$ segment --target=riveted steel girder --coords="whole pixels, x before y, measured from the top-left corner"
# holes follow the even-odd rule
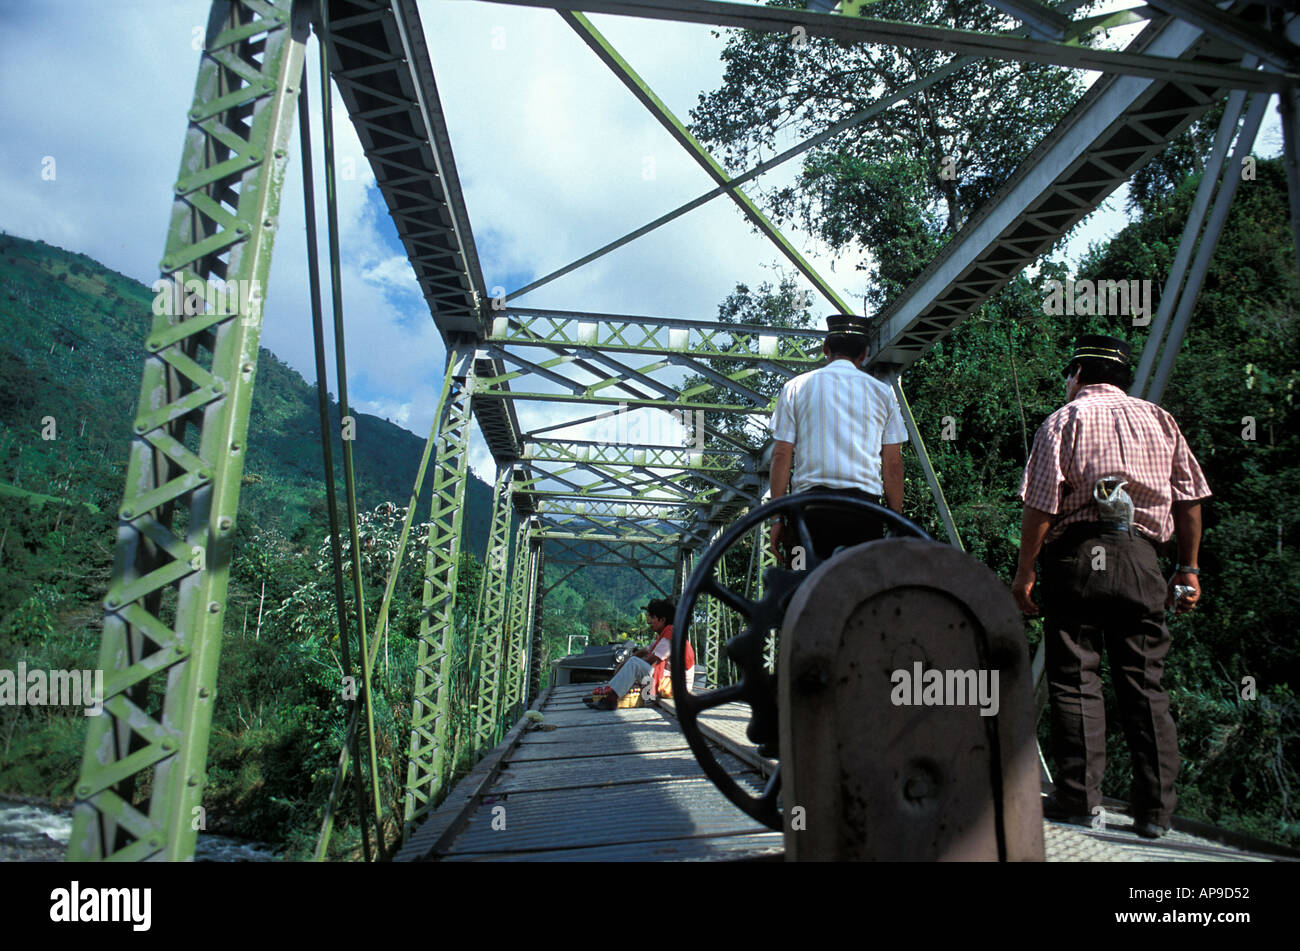
[[[525,442],[521,459],[526,462],[548,463],[589,462],[606,467],[632,467],[650,470],[661,469],[684,472],[713,472],[722,473],[753,468],[753,455],[737,450],[709,448],[699,450],[675,446],[603,443],[590,440],[531,439]]]
[[[789,35],[795,27],[803,27],[807,36],[828,37],[848,42],[876,43],[978,55],[1121,75],[1184,82],[1209,82],[1231,88],[1275,92],[1300,79],[1296,74],[1267,74],[1214,63],[1193,64],[1153,52],[1114,51],[1026,38],[1013,33],[988,33],[865,17],[845,16],[717,0],[487,0],[502,4],[575,10],[743,28]]]
[[[603,351],[658,355],[682,355],[719,360],[781,363],[801,371],[819,366],[823,360],[822,351],[825,330],[775,328],[767,326],[589,312],[546,310],[513,306],[494,315],[489,343],[571,348],[586,347]]]
[[[463,339],[482,339],[486,329],[483,311],[487,297],[441,101],[415,0],[322,0],[329,3],[330,21],[329,52],[333,75],[432,316],[448,349]],[[510,403],[482,401],[474,406],[475,417],[496,461],[509,461],[517,452],[518,422]],[[480,375],[497,376],[505,369],[492,362],[475,368]]]
[[[475,713],[475,742],[478,749],[486,749],[494,745],[496,728],[499,720],[504,654],[503,636],[506,626],[507,585],[509,560],[510,495],[509,486],[512,470],[504,467],[499,470],[495,485],[491,526],[485,558],[483,611],[476,626],[480,647],[477,699]]]
[[[404,826],[407,834],[432,810],[433,801],[445,781],[451,688],[455,601],[468,469],[468,445],[471,423],[471,351],[464,349],[449,353],[449,366],[458,366],[464,371],[454,377],[447,400],[446,419],[439,431],[436,444],[423,593],[423,608],[417,651],[410,746],[406,788]]]
[[[1065,233],[1161,151],[1226,92],[1212,82],[1157,82],[1130,76],[1102,76],[1031,154],[993,198],[974,214],[915,281],[877,317],[871,366],[906,365],[916,360],[1012,278],[1049,249]],[[1131,43],[1150,54],[1171,57],[1194,55],[1201,31],[1175,19],[1150,25]]]
[[[148,339],[104,623],[99,664],[105,673],[103,714],[89,719],[68,855],[71,860],[183,860],[192,857],[198,828],[232,551],[266,287],[309,25],[304,10],[286,0],[237,0],[212,6],[181,161],[161,270],[166,279],[202,289],[203,303],[155,316]]]

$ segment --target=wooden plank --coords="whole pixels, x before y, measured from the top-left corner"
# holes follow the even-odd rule
[[[628,755],[568,758],[509,762],[500,772],[492,788],[492,794],[572,788],[597,788],[628,783],[699,777],[701,773],[697,761],[688,749]],[[718,761],[729,773],[738,774],[752,771],[748,765],[726,753],[719,753]]]
[[[759,756],[755,746],[745,734],[750,715],[748,705],[738,702],[709,710],[696,720],[701,732],[707,739],[757,770],[765,777],[771,775],[778,764],[777,760]],[[676,718],[675,707],[670,699],[660,700],[660,709]]]
[[[557,846],[609,845],[637,841],[659,841],[736,832],[757,832],[765,829],[738,810],[717,791],[709,780],[702,778],[663,781],[593,789],[584,795],[571,790],[516,793],[486,797],[445,852],[509,852],[552,850]],[[744,789],[758,784],[737,778]]]
[[[447,861],[607,862],[652,861],[781,861],[785,849],[781,833],[767,831],[760,833],[745,833],[691,838],[680,840],[658,840],[621,843],[616,845],[570,848],[525,852],[462,853],[447,857]]]
[[[492,783],[508,755],[519,741],[529,720],[525,715],[514,726],[496,749],[477,764],[475,768],[454,787],[446,799],[421,827],[414,832],[395,857],[393,861],[418,861],[446,845],[464,827],[483,794]],[[547,702],[552,688],[546,688],[534,702],[531,709],[539,709]]]
[[[597,727],[612,728],[625,723],[663,722],[663,717],[656,710],[644,708],[632,708],[616,711],[594,711],[584,706],[571,710],[552,706],[543,711],[544,723],[560,727]]]
[[[590,756],[686,749],[688,745],[679,730],[667,725],[646,724],[637,729],[615,731],[575,729],[528,734],[528,739],[520,743],[510,761],[529,759],[548,759],[563,756],[586,755]]]

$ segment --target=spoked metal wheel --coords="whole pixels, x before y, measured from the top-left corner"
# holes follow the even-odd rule
[[[679,723],[700,766],[717,787],[736,806],[762,824],[780,832],[782,826],[778,800],[780,789],[780,768],[773,773],[761,795],[754,796],[742,789],[716,760],[700,730],[699,716],[706,711],[731,702],[744,701],[752,709],[747,735],[763,755],[776,756],[779,736],[776,677],[765,668],[764,647],[770,632],[780,629],[792,594],[825,559],[817,557],[806,519],[808,506],[832,506],[876,516],[896,535],[931,539],[919,525],[885,507],[853,495],[830,489],[785,496],[749,512],[704,553],[685,586],[675,617],[671,659],[673,697]],[[685,680],[685,648],[695,607],[703,594],[714,598],[743,617],[743,630],[724,644],[725,655],[741,673],[740,682],[699,693],[688,693]],[[762,600],[754,601],[720,583],[715,571],[725,553],[752,529],[778,516],[787,517],[787,541],[803,547],[806,558],[803,570],[795,571],[779,567],[767,569]]]

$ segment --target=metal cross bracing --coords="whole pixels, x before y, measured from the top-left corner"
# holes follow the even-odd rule
[[[1165,0],[1097,16],[1072,17],[1079,1],[1049,7],[1027,0],[989,0],[1019,26],[989,34],[873,19],[819,0],[802,10],[709,0],[488,0],[554,8],[715,181],[712,190],[501,299],[488,299],[421,19],[414,0],[226,0],[213,6],[186,136],[162,273],[220,287],[220,282],[266,279],[305,44],[314,19],[328,64],[447,350],[455,383],[435,439],[436,457],[405,814],[408,830],[428,812],[448,777],[448,668],[471,421],[476,422],[498,467],[482,607],[471,631],[479,698],[471,717],[475,747],[490,744],[536,688],[545,566],[622,566],[680,581],[690,557],[766,493],[767,450],[753,450],[719,422],[730,415],[759,434],[772,403],[754,384],[757,373],[789,378],[816,365],[821,334],[689,319],[523,308],[518,297],[721,196],[733,202],[837,309],[849,309],[745,195],[740,186],[985,56],[1103,73],[986,205],[970,217],[915,282],[876,317],[872,365],[902,393],[899,371],[920,357],[1231,90],[1256,95],[1282,91],[1284,146],[1293,207],[1300,208],[1297,21],[1268,4]],[[71,858],[186,858],[193,851],[192,813],[199,806],[261,313],[255,303],[244,314],[187,313],[158,318],[151,330],[104,623],[105,716],[90,722],[69,854]],[[816,36],[944,50],[955,58],[824,131],[736,176],[727,174],[583,15],[563,11],[612,13]],[[689,413],[706,414],[680,446],[571,432],[621,413],[662,413],[685,425]],[[723,605],[709,602],[701,658],[715,682],[729,677],[722,651],[732,620]],[[514,410],[517,402],[583,405],[585,412],[524,433]],[[1125,22],[1146,25],[1122,52],[1089,48],[1078,40]],[[1249,117],[1220,136],[1248,151],[1253,135]],[[757,541],[746,586],[759,585],[769,556]],[[1213,219],[1201,247],[1213,251]]]

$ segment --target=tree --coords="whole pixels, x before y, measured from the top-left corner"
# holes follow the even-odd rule
[[[888,301],[922,269],[940,247],[1007,178],[1019,162],[1074,103],[1082,88],[1073,74],[1055,67],[1004,62],[991,57],[975,61],[854,128],[805,153],[799,182],[762,196],[777,224],[792,220],[839,251],[857,242],[865,253],[860,267],[874,279],[868,295],[876,307]],[[944,52],[865,44],[844,45],[829,39],[734,31],[722,55],[725,67],[722,87],[703,96],[692,112],[694,135],[718,150],[727,167],[737,172],[776,150],[787,132],[806,139],[873,103],[885,91],[897,90],[936,70],[953,58]],[[990,5],[944,0],[883,0],[862,8],[865,16],[992,32],[1009,28],[1012,22]],[[803,8],[805,0],[782,0],[768,5]]]

